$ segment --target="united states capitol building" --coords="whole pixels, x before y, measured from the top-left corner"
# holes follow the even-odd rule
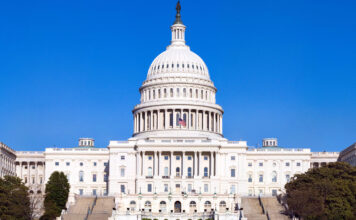
[[[296,174],[302,173],[313,167],[318,167],[337,160],[338,152],[313,152],[308,148],[293,148],[279,147],[277,138],[267,138],[262,140],[262,147],[257,148],[248,145],[247,141],[228,141],[223,135],[223,108],[215,102],[217,90],[211,78],[207,65],[186,43],[185,33],[186,27],[181,20],[180,5],[177,5],[177,14],[171,29],[171,42],[164,51],[154,59],[148,70],[147,76],[139,90],[141,95],[139,102],[133,109],[133,136],[125,141],[111,140],[106,148],[95,147],[95,141],[91,138],[80,138],[78,146],[71,148],[46,148],[44,152],[16,152],[16,164],[14,172],[30,187],[31,193],[43,195],[45,184],[53,171],[61,171],[66,174],[71,186],[68,204],[74,204],[79,197],[92,195],[113,197],[115,203],[112,219],[137,219],[137,216],[158,216],[157,219],[167,219],[171,216],[184,216],[190,220],[194,216],[201,216],[212,211],[222,219],[237,219],[233,216],[240,215],[241,199],[246,196],[269,195],[276,195],[284,192],[284,185]]]

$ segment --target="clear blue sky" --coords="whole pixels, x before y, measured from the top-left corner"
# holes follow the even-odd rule
[[[356,1],[325,1],[309,0],[287,1],[236,1],[182,0],[182,18],[187,28],[186,39],[192,50],[201,56],[207,64],[212,79],[218,89],[217,101],[224,109],[224,136],[233,140],[247,140],[249,145],[260,144],[263,137],[278,137],[280,145],[288,147],[308,147],[315,151],[338,151],[356,142]],[[0,140],[17,150],[41,150],[51,146],[65,147],[76,146],[78,137],[92,137],[96,139],[96,146],[106,147],[110,140],[125,140],[132,135],[132,109],[139,101],[138,89],[145,78],[149,65],[158,54],[163,51],[170,41],[170,26],[174,20],[176,0],[142,1],[58,1],[14,1],[0,1]]]

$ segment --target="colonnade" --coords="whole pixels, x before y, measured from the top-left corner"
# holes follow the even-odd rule
[[[138,151],[136,155],[136,175],[138,176],[152,178],[158,177],[167,178],[194,178],[196,177],[209,178],[217,175],[217,157],[218,153],[214,151],[205,152],[191,151]],[[180,156],[179,164],[174,163],[174,156]],[[168,156],[168,162],[164,165],[165,156]],[[144,157],[152,157],[152,162],[150,162]],[[193,162],[189,166],[188,161],[189,161],[188,157],[190,157]],[[146,170],[152,167],[152,175]],[[163,173],[165,168],[168,168],[168,174]],[[204,157],[207,157],[207,162],[203,164]],[[175,172],[178,167],[179,169],[179,173]],[[188,168],[191,168],[191,172],[189,173]]]
[[[146,110],[135,112],[134,117],[134,133],[156,130],[181,129],[195,130],[204,131],[208,131],[222,134],[222,114],[219,112],[195,109],[152,109],[150,110]],[[179,123],[180,119],[184,121],[184,122]]]
[[[191,99],[195,99],[208,101],[212,103],[215,103],[215,93],[216,92],[211,89],[199,89],[195,87],[173,87],[153,88],[149,87],[149,88],[142,89],[141,94],[141,102],[154,101],[167,98],[178,98]]]
[[[18,166],[18,173],[25,183],[25,184],[32,185],[39,185],[44,184],[45,167],[45,163],[41,161],[42,162],[36,161],[20,161],[16,162],[16,166]],[[41,170],[39,169],[42,168]]]
[[[0,177],[5,177],[3,176],[9,175],[13,176],[16,175],[15,164],[15,160],[16,156],[11,153],[9,153],[4,150],[0,149]]]

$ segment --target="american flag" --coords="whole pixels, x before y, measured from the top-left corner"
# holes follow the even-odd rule
[[[185,127],[186,125],[186,124],[185,120],[184,120],[180,118],[179,119],[179,125],[180,125]]]

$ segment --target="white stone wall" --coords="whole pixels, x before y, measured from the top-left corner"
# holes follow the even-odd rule
[[[70,192],[71,194],[94,195],[107,195],[107,181],[105,181],[105,175],[109,175],[109,153],[107,149],[103,148],[46,148],[45,155],[46,164],[45,181],[46,183],[54,171],[60,171],[66,174],[71,187]],[[94,179],[94,175],[96,175],[96,182]],[[81,172],[83,179],[80,178]]]
[[[0,177],[3,177],[7,175],[14,176],[16,175],[16,171],[15,164],[16,156],[15,151],[6,145],[4,143],[0,142]]]

